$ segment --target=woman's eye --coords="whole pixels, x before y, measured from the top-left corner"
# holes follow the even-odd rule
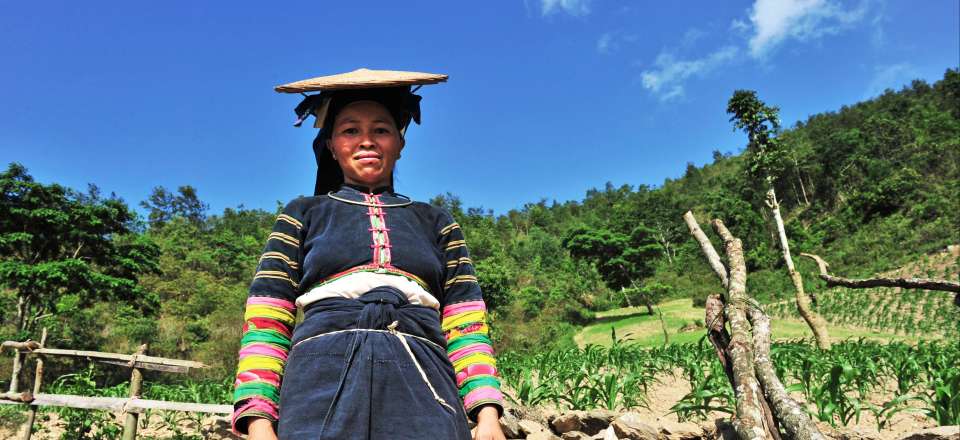
[[[388,134],[392,132],[387,128],[383,127],[379,127],[375,129],[375,132],[378,134]]]
[[[360,131],[358,129],[353,127],[349,127],[342,130],[341,133],[346,134],[353,135],[351,134],[356,134]]]

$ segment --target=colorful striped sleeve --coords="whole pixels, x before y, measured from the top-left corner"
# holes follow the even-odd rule
[[[462,231],[448,214],[439,234],[439,243],[445,259],[442,320],[441,327],[446,339],[448,356],[454,368],[459,393],[469,418],[474,421],[480,408],[486,405],[492,405],[503,415],[503,396],[500,390],[500,381],[486,319],[486,308]]]
[[[245,307],[243,332],[234,391],[233,430],[238,433],[246,435],[248,423],[254,418],[265,418],[274,422],[278,421],[279,391],[284,366],[291,343],[292,330],[295,319],[295,299],[300,278],[302,221],[295,204],[291,202],[277,218],[258,263]]]

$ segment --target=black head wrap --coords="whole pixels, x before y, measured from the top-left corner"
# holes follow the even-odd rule
[[[391,114],[399,130],[402,134],[411,121],[420,124],[420,96],[413,94],[409,86],[399,87],[355,89],[331,91],[325,91],[319,94],[307,96],[295,109],[298,119],[294,125],[299,126],[310,115],[326,106],[326,110],[323,121],[318,121],[321,128],[313,142],[313,148],[317,164],[317,174],[314,195],[321,195],[338,189],[345,181],[341,170],[325,143],[331,136],[333,123],[338,113],[350,103],[358,101],[373,101],[382,104]]]

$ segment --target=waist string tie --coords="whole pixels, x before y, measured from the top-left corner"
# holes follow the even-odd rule
[[[388,327],[389,332],[398,338],[416,367],[421,377],[432,393],[435,400],[440,404],[447,408],[451,413],[455,413],[455,409],[451,406],[441,397],[439,395],[428,379],[424,371],[412,352],[405,338],[405,334],[396,330],[399,321],[393,321]]]
[[[370,332],[388,333],[396,337],[415,366],[421,378],[430,390],[434,400],[452,414],[456,414],[456,410],[436,391],[409,345],[408,337],[435,347],[445,354],[445,347],[436,341],[443,341],[443,337],[439,330],[439,316],[434,309],[409,303],[404,294],[395,288],[388,286],[382,286],[373,289],[356,299],[340,298],[324,299],[312,304],[305,312],[304,325],[313,322],[323,322],[322,328],[313,328],[312,336],[299,338],[294,334],[295,346],[310,340],[335,334],[349,332],[353,333],[349,347],[346,352],[344,365],[339,377],[336,390],[322,422],[320,430],[322,435],[340,399],[349,372],[354,363],[362,342]],[[350,323],[351,318],[357,315],[355,321]],[[312,321],[312,315],[320,315]]]

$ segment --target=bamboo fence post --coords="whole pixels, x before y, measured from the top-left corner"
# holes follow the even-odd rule
[[[36,418],[37,409],[37,405],[30,405],[28,413],[28,417],[21,438],[23,440],[30,440],[34,423]],[[43,357],[39,356],[36,361],[34,382],[33,383],[33,395],[37,395],[39,393],[42,382],[44,363]],[[43,348],[47,338],[47,329],[45,326],[42,331],[39,348]]]
[[[14,349],[14,357],[12,369],[12,375],[8,393],[8,395],[16,395],[19,391],[19,384],[18,382],[20,371],[22,367],[22,360],[23,356],[19,349]]]
[[[141,392],[143,375],[139,368],[136,367],[136,358],[145,354],[148,345],[142,344],[139,348],[130,362],[131,371],[132,369],[129,391],[129,398],[134,399],[138,398]],[[125,417],[122,440],[135,440],[136,436],[138,420],[138,413],[127,411]]]

